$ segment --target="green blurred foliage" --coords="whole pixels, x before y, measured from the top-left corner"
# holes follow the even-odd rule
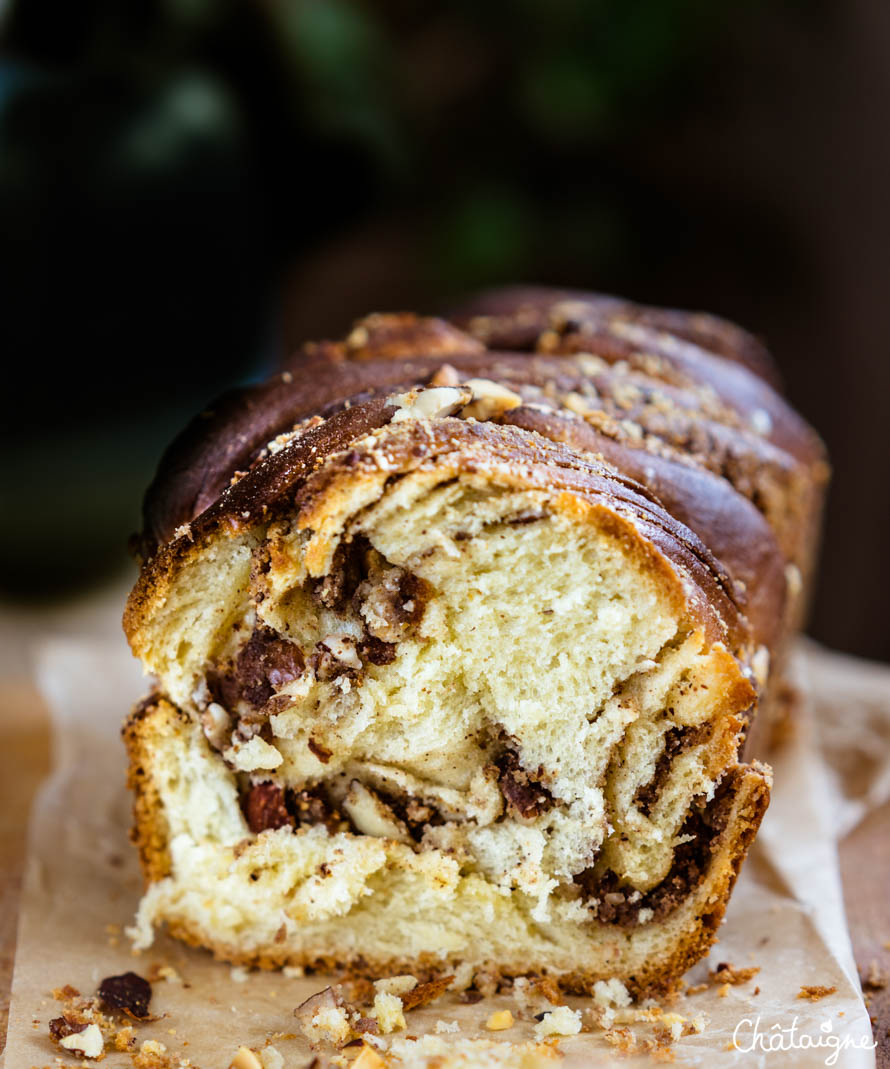
[[[275,293],[288,266],[311,261],[317,249],[378,219],[378,234],[410,233],[418,261],[411,267],[429,299],[489,283],[521,279],[594,286],[639,266],[640,234],[671,222],[644,177],[626,164],[627,148],[657,139],[662,121],[707,102],[732,26],[763,0],[512,0],[433,2],[338,0],[94,0],[60,5],[54,0],[11,0],[0,28],[0,292],[0,351],[14,354],[7,389],[19,399],[1,429],[6,447],[27,458],[0,471],[0,506],[25,518],[2,531],[0,586],[33,592],[39,582],[55,591],[88,578],[118,559],[158,447],[182,415],[234,380],[258,373],[274,348]],[[48,497],[46,487],[61,446],[65,451],[66,493]],[[60,512],[68,536],[63,554],[54,543]]]

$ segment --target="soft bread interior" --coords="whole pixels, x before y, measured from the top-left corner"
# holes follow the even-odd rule
[[[709,847],[707,876],[660,924],[638,923],[629,928],[597,922],[583,900],[555,897],[543,917],[534,899],[521,892],[509,892],[446,850],[419,851],[395,840],[344,832],[329,834],[323,826],[278,829],[251,836],[239,806],[236,779],[215,759],[195,722],[162,700],[129,726],[129,741],[143,776],[158,791],[161,807],[136,827],[141,844],[165,842],[167,856],[142,901],[135,929],[137,946],[149,945],[154,925],[165,922],[178,937],[207,946],[224,959],[270,967],[293,962],[322,968],[348,963],[358,972],[377,976],[408,969],[424,972],[452,971],[459,963],[482,969],[493,966],[503,976],[545,972],[560,976],[568,989],[588,990],[596,980],[620,975],[635,992],[658,989],[685,970],[711,943],[742,859],[766,805],[769,784],[763,769],[740,767],[730,773],[724,794],[724,825]]]
[[[206,549],[165,595],[162,624],[144,654],[179,707],[134,721],[133,747],[150,732],[141,760],[166,849],[162,879],[150,888],[140,912],[141,940],[147,942],[151,924],[164,920],[228,956],[285,960],[440,957],[505,962],[516,972],[535,967],[612,976],[617,966],[640,970],[646,954],[676,957],[679,939],[701,938],[702,896],[732,878],[740,844],[767,799],[764,774],[735,765],[742,716],[753,695],[736,662],[688,613],[681,579],[614,514],[566,495],[497,484],[487,477],[422,470],[338,497],[337,523],[292,517]],[[693,880],[678,894],[675,867],[686,862],[690,841],[706,835]],[[720,807],[720,821],[694,818],[711,807]]]

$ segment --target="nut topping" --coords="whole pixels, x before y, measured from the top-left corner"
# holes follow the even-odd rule
[[[447,417],[454,414],[472,399],[472,391],[467,387],[432,387],[393,395],[387,398],[387,403],[395,407],[396,411],[391,420],[392,423],[413,419],[430,419]]]
[[[472,401],[464,408],[462,415],[466,418],[472,418],[483,421],[492,419],[521,405],[523,399],[513,391],[492,380],[486,379],[468,379],[465,384],[472,390]]]

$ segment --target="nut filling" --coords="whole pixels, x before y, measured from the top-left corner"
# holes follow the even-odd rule
[[[593,866],[574,876],[574,884],[581,889],[592,914],[600,923],[625,927],[664,920],[702,883],[733,803],[733,776],[719,785],[712,800],[695,798],[678,836],[682,841],[675,851],[673,862],[665,879],[644,894],[631,886],[624,885],[616,873]],[[323,825],[330,834],[346,831],[352,834],[373,834],[401,838],[398,829],[404,828],[417,848],[423,849],[424,832],[431,827],[441,827],[448,821],[429,803],[415,798],[362,788],[373,800],[379,827],[370,827],[365,816],[342,806],[343,784],[318,782],[298,791],[269,782],[249,784],[241,793],[241,805],[252,834],[280,828]],[[520,768],[515,752],[507,750],[498,760],[499,782],[508,811],[512,808],[523,818],[534,818],[554,805],[551,794]]]
[[[345,939],[358,955],[371,943],[395,962],[414,961],[416,947],[443,947],[443,968],[459,960],[508,962],[507,975],[529,971],[526,947],[517,953],[515,932],[527,933],[538,972],[612,974],[611,946],[626,954],[635,937],[663,921],[710,933],[726,900],[698,904],[718,872],[734,874],[726,857],[742,804],[759,819],[766,791],[761,773],[739,763],[739,743],[754,694],[722,624],[707,616],[696,587],[705,566],[684,541],[683,571],[633,533],[628,511],[608,510],[544,483],[528,486],[515,476],[493,480],[483,453],[458,465],[423,460],[431,436],[479,435],[491,425],[442,415],[405,418],[392,424],[409,442],[407,471],[368,437],[343,459],[358,476],[355,503],[333,482],[327,490],[331,508],[350,510],[330,522],[311,496],[231,542],[230,572],[240,577],[203,647],[192,647],[167,700],[133,724],[133,734],[155,730],[150,751],[135,759],[162,800],[169,846],[139,912],[140,943],[147,946],[153,924],[164,919],[220,951],[247,943],[257,961],[334,963]],[[655,531],[658,503],[635,496],[646,532]],[[208,917],[193,905],[204,900],[225,903]],[[549,447],[540,440],[529,458],[530,472]],[[578,477],[567,462],[558,478]]]
[[[271,782],[260,782],[248,785],[241,793],[241,806],[251,832],[255,834],[284,827],[309,826],[322,825],[332,834],[351,827],[331,802],[322,785],[316,784],[299,790],[287,789]]]
[[[203,685],[196,690],[220,708],[238,717],[238,734],[247,739],[271,716],[296,704],[288,692],[289,686],[309,674],[317,682],[330,683],[344,677],[352,685],[361,685],[364,667],[389,665],[396,659],[398,642],[414,633],[422,621],[429,592],[428,584],[405,569],[390,566],[365,538],[338,545],[330,573],[310,585],[310,600],[326,615],[337,612],[339,628],[310,645],[303,645],[263,624],[254,623],[248,639],[235,652],[208,665]],[[269,571],[267,561],[255,568],[258,577]],[[259,590],[255,599],[258,607],[265,601],[265,591]],[[217,732],[216,748],[224,749],[225,737]],[[206,710],[209,700],[198,704]]]
[[[718,787],[713,800],[695,799],[682,828],[681,837],[685,839],[675,850],[673,863],[667,876],[659,885],[642,895],[631,887],[623,886],[618,876],[610,871],[598,873],[594,867],[575,877],[575,882],[581,887],[591,904],[591,909],[601,923],[629,927],[644,923],[662,921],[684,901],[703,881],[719,838],[725,828],[733,800],[731,776]]]
[[[253,710],[262,710],[279,688],[299,678],[304,670],[304,655],[294,644],[283,639],[268,627],[258,627],[226,667],[216,666],[207,672],[207,686],[210,694],[217,703],[231,711],[245,705]]]
[[[653,609],[647,638],[633,609],[635,586],[584,608],[577,592],[596,589],[617,561],[614,548],[594,550],[587,579],[559,571],[563,542],[577,536],[540,494],[479,494],[470,482],[449,478],[431,489],[411,477],[389,481],[380,502],[358,516],[333,547],[325,574],[299,578],[293,563],[305,549],[304,537],[287,521],[274,524],[252,555],[250,600],[230,634],[228,652],[216,654],[194,691],[207,741],[237,777],[240,810],[252,835],[313,830],[400,844],[418,855],[451,856],[465,872],[538,899],[540,917],[583,891],[599,924],[626,926],[669,915],[703,879],[718,828],[719,800],[702,809],[700,799],[714,792],[725,757],[736,752],[740,721],[731,715],[706,716],[710,669],[700,632]],[[577,643],[591,612],[605,635],[624,626],[629,647],[616,681]],[[526,725],[524,709],[547,708],[552,718],[562,700],[579,714],[575,729],[535,738]],[[533,671],[513,662],[505,674],[488,654],[510,627],[511,613],[523,623],[512,639]],[[423,723],[429,738],[405,750],[404,724]],[[543,650],[527,640],[529,602]],[[576,651],[573,665],[562,665],[569,647]],[[468,675],[468,665],[479,663],[483,675]],[[434,647],[441,660],[426,667]],[[451,662],[440,657],[452,642]]]

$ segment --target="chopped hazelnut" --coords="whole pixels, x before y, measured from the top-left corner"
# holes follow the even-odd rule
[[[489,420],[521,405],[523,400],[518,394],[496,382],[486,379],[470,379],[465,383],[472,391],[472,401],[464,408],[462,415],[467,418],[472,418],[482,421]]]
[[[430,380],[429,385],[435,387],[455,387],[460,385],[460,376],[456,369],[450,364],[443,364],[436,372]]]
[[[59,1044],[66,1049],[92,1059],[97,1059],[102,1055],[104,1048],[104,1042],[102,1034],[97,1024],[90,1024],[82,1031],[73,1033],[60,1039]]]
[[[260,1060],[264,1069],[284,1069],[284,1059],[278,1050],[273,1045],[266,1045],[258,1052]]]
[[[356,670],[361,669],[362,663],[357,652],[355,639],[344,632],[337,632],[327,635],[322,641],[322,645],[329,650],[336,660]]]
[[[381,800],[377,794],[357,780],[353,780],[343,803],[343,810],[347,813],[356,829],[362,834],[375,837],[392,839],[403,842],[411,842],[411,837],[405,825],[385,803]]]
[[[426,389],[414,390],[387,398],[387,403],[394,406],[397,410],[391,419],[393,423],[413,419],[426,419],[441,418],[452,415],[469,402],[472,398],[472,391],[466,387],[434,387]]]
[[[149,1018],[149,1006],[152,995],[150,983],[142,977],[130,971],[121,975],[107,977],[101,981],[98,993],[100,999],[106,1007],[122,1011],[136,1019],[144,1020]]]
[[[383,1069],[387,1064],[374,1049],[368,1045],[364,1044],[361,1051],[358,1056],[351,1064],[351,1069]]]
[[[229,1069],[263,1069],[262,1063],[256,1053],[251,1049],[242,1045],[238,1049],[230,1064]]]
[[[217,750],[223,750],[230,741],[231,731],[231,724],[229,715],[222,705],[211,701],[201,715],[202,728],[205,736],[212,747]]]

